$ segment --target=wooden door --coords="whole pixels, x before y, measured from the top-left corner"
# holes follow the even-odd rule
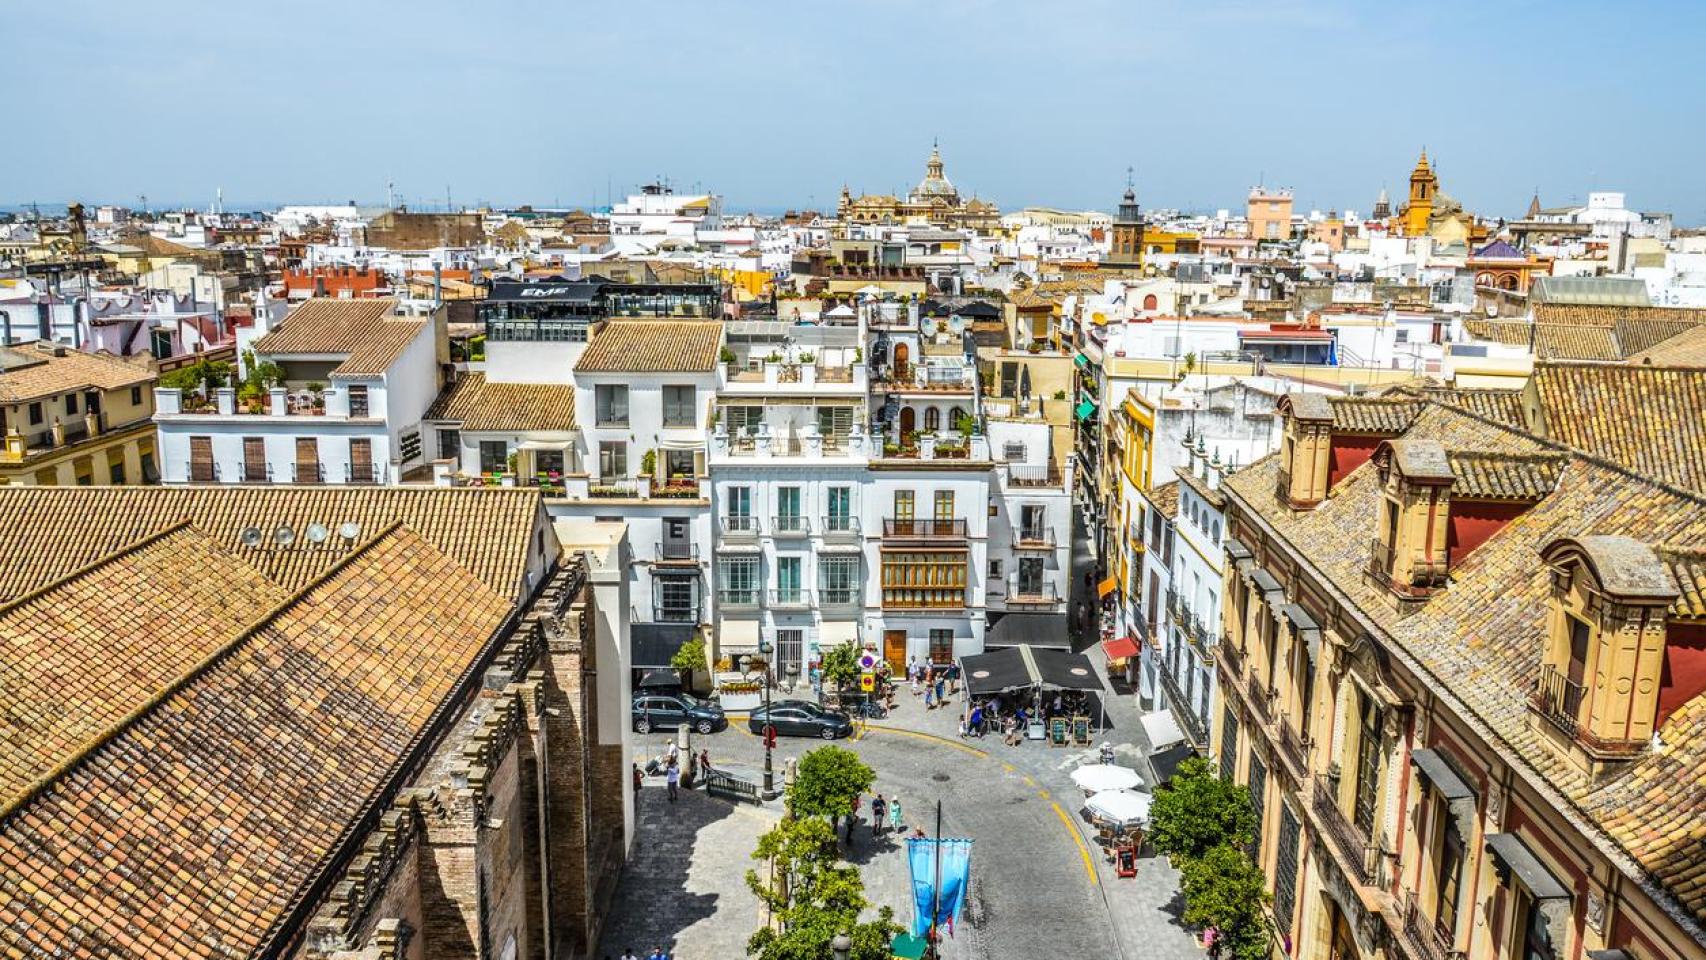
[[[916,431],[916,415],[914,409],[909,406],[901,409],[899,417],[900,434],[901,440],[904,444]]]
[[[893,375],[895,380],[910,380],[909,361],[909,345],[903,342],[896,344],[893,350]]]
[[[907,635],[905,630],[889,630],[884,632],[884,657],[891,669],[897,675],[903,674],[907,660]]]

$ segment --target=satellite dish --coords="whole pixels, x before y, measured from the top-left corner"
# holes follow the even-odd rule
[[[281,525],[275,529],[273,536],[275,542],[278,546],[285,547],[290,546],[296,539],[295,531],[289,525]]]
[[[965,328],[965,322],[963,318],[959,316],[953,316],[949,322],[949,327],[950,331],[957,334],[962,332]]]
[[[240,534],[240,540],[243,545],[251,548],[255,548],[261,545],[263,538],[263,532],[257,527],[251,526],[243,529]]]
[[[347,541],[354,541],[360,534],[361,529],[359,524],[352,521],[342,524],[338,529],[338,535]]]
[[[316,545],[324,543],[328,539],[329,533],[329,529],[325,524],[318,522],[313,522],[308,525],[305,532],[306,537],[309,542]]]

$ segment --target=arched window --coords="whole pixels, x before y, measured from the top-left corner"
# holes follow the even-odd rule
[[[1142,309],[1146,311],[1152,311],[1158,309],[1158,297],[1153,294],[1149,294],[1144,297],[1143,302]]]
[[[931,407],[925,410],[924,419],[924,429],[928,432],[937,432],[940,428],[940,422],[941,416],[939,408]]]
[[[965,414],[962,408],[956,406],[949,409],[948,424],[951,429],[959,430],[959,425],[962,418]]]

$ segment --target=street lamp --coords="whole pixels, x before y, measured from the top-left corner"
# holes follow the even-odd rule
[[[763,681],[765,724],[761,732],[764,742],[765,754],[763,776],[763,791],[766,799],[772,799],[775,795],[771,732],[774,728],[774,723],[770,713],[771,701],[771,656],[772,644],[768,639],[761,637],[759,643],[759,649],[764,658],[766,675]]]
[[[852,944],[850,937],[847,932],[840,932],[832,940],[831,947],[834,960],[848,960]]]

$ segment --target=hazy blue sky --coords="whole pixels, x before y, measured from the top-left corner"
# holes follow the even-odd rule
[[[1706,3],[1553,0],[1394,3],[1365,0],[1001,0],[551,3],[465,2],[9,2],[4,5],[7,40],[0,76],[10,110],[0,168],[0,204],[103,201],[207,204],[220,186],[229,204],[384,199],[388,179],[414,204],[475,201],[591,204],[657,175],[724,193],[733,208],[831,205],[843,182],[870,192],[902,190],[918,179],[932,138],[939,136],[950,179],[1003,205],[1112,206],[1132,165],[1144,204],[1202,209],[1237,205],[1256,180],[1295,187],[1301,208],[1368,208],[1383,184],[1397,197],[1424,143],[1449,193],[1484,213],[1520,213],[1537,185],[1546,204],[1561,204],[1594,188],[1626,190],[1634,207],[1672,210],[1683,223],[1706,222],[1706,183],[1699,174],[1706,105]]]

